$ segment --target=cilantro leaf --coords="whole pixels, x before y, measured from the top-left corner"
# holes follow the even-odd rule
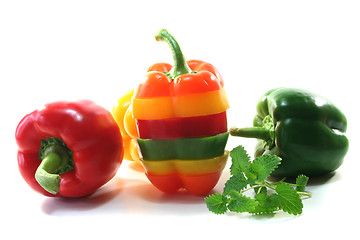
[[[257,157],[252,163],[251,167],[253,171],[257,176],[257,180],[262,181],[269,177],[272,172],[276,169],[281,162],[281,158],[275,155],[262,155],[264,156]]]
[[[277,194],[273,196],[275,196],[276,202],[279,208],[281,209],[285,212],[287,212],[294,215],[301,214],[302,212],[303,205],[299,195],[297,193],[295,189],[288,184],[283,182],[279,182],[281,183],[278,183],[275,190]]]
[[[227,213],[227,205],[228,201],[227,197],[217,193],[214,194],[209,196],[205,198],[205,202],[209,211],[210,211],[216,214],[224,214],[226,211]]]
[[[246,175],[246,173],[250,168],[251,164],[250,160],[250,156],[247,153],[243,146],[240,145],[232,150],[230,153],[230,157],[232,158],[232,164],[230,168],[230,171],[232,175],[236,175],[242,173],[243,171]]]
[[[238,213],[245,212],[252,212],[258,204],[258,202],[254,199],[253,199],[233,190],[228,194],[231,196],[230,201],[228,207],[229,210],[233,212],[240,212]]]
[[[307,183],[309,178],[306,176],[302,174],[298,176],[296,180],[296,188],[295,190],[300,192],[304,192],[305,191],[305,187]]]

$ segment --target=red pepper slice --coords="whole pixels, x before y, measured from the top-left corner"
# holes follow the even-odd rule
[[[204,137],[218,134],[223,133],[227,131],[227,119],[226,112],[222,112],[222,113],[210,115],[192,117],[178,118],[165,119],[153,120],[146,120],[136,119],[138,130],[140,134],[140,138],[145,139],[167,139],[191,137]]]
[[[19,148],[18,153],[18,162],[20,173],[28,184],[35,190],[48,196],[81,197],[91,193],[114,177],[122,161],[123,155],[123,144],[119,128],[112,116],[106,109],[97,105],[90,101],[80,101],[78,102],[57,102],[46,105],[44,109],[35,111],[25,116],[20,122],[16,130],[16,140]],[[71,154],[72,156],[73,169],[68,169],[62,173],[57,173],[60,169],[72,162],[68,159]],[[38,181],[52,186],[49,189],[39,184]],[[45,157],[42,161],[39,158],[39,153]],[[56,137],[55,143],[48,140]],[[39,148],[44,146],[44,150],[41,153]],[[55,181],[49,183],[47,179],[52,179]],[[36,180],[35,173],[40,173]]]

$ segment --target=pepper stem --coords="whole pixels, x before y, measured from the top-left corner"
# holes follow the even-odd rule
[[[261,126],[258,125],[260,125],[257,120],[256,123],[257,125],[253,126],[255,127],[243,128],[237,128],[233,127],[229,130],[230,134],[230,135],[234,136],[250,138],[255,138],[260,139],[265,141],[269,148],[273,147],[275,143],[275,125],[273,120],[271,116],[269,115],[268,115],[261,119]]]
[[[50,137],[41,141],[40,151],[39,152],[39,159],[42,160],[35,173],[35,179],[45,190],[54,195],[58,193],[60,188],[61,176],[59,175],[74,169],[74,165],[72,156],[73,154],[72,152],[66,145],[62,140],[54,137]]]
[[[261,139],[267,142],[271,140],[271,136],[270,131],[263,127],[257,127],[241,128],[237,128],[233,127],[229,129],[230,135],[234,136],[250,138],[254,138]]]
[[[35,174],[35,178],[40,185],[47,191],[52,194],[57,194],[60,188],[60,184],[61,178],[59,174],[54,174],[58,168],[62,165],[62,161],[58,154],[54,153],[49,153],[42,161],[37,170]]]
[[[183,54],[180,47],[178,43],[175,39],[166,29],[161,29],[163,30],[159,31],[155,38],[158,41],[162,41],[167,42],[171,49],[174,61],[174,65],[172,69],[171,69],[169,73],[171,78],[174,79],[179,75],[191,73],[192,71],[187,64]]]

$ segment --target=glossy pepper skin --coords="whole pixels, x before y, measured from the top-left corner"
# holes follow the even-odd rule
[[[145,173],[149,180],[160,190],[167,193],[172,193],[182,188],[186,189],[190,194],[201,195],[211,191],[218,181],[227,160],[228,154],[225,150],[226,143],[228,138],[226,111],[229,107],[227,97],[223,88],[224,82],[221,76],[214,66],[208,63],[196,60],[186,61],[176,40],[165,30],[161,30],[156,36],[156,40],[167,42],[172,50],[174,59],[174,67],[166,63],[157,63],[149,68],[145,81],[136,88],[132,99],[131,110],[135,119],[139,135],[137,141],[140,157],[140,161],[145,169]]]
[[[230,129],[230,134],[235,136],[259,138],[255,151],[255,157],[267,154],[278,154],[282,159],[281,165],[274,171],[273,175],[283,177],[295,177],[300,174],[304,174],[308,176],[318,176],[326,174],[335,170],[340,167],[348,150],[349,144],[348,140],[345,134],[347,127],[347,121],[345,116],[335,105],[325,98],[304,90],[288,88],[277,88],[267,92],[262,96],[257,105],[257,112],[253,123],[254,127],[250,128],[234,128]]]
[[[85,100],[74,102],[56,102],[48,104],[41,110],[36,110],[24,117],[17,126],[15,135],[18,146],[18,164],[21,175],[34,190],[47,196],[66,197],[81,197],[90,194],[114,177],[122,161],[123,155],[123,144],[119,128],[112,116],[107,110],[90,101]]]
[[[165,160],[169,159],[190,160],[197,160],[213,158],[224,154],[224,150],[230,133],[226,132],[224,133],[206,137],[183,138],[167,139],[144,139],[138,138],[137,141],[142,153],[142,158],[148,160]]]

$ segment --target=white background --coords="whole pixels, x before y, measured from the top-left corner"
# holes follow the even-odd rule
[[[101,238],[165,238],[233,237],[239,239],[243,237],[292,238],[301,238],[358,236],[359,199],[358,180],[359,156],[356,148],[359,144],[359,88],[357,84],[360,78],[360,5],[358,1],[211,1],[75,1],[13,1],[0,2],[0,97],[1,111],[0,140],[2,163],[0,178],[1,194],[1,239],[38,238],[72,239]],[[59,100],[91,99],[109,110],[124,93],[143,81],[148,67],[157,62],[172,62],[171,52],[166,44],[155,41],[154,34],[164,27],[177,38],[187,59],[198,59],[207,61],[216,66],[223,76],[231,107],[228,113],[230,126],[251,126],[257,100],[265,91],[278,86],[304,88],[331,99],[347,115],[350,150],[343,164],[332,178],[314,179],[308,189],[314,197],[304,200],[303,214],[297,217],[279,212],[274,216],[254,216],[243,214],[214,215],[208,211],[202,198],[180,193],[172,195],[165,195],[156,190],[148,181],[142,171],[128,161],[124,161],[116,177],[91,196],[83,199],[63,199],[47,198],[32,191],[18,173],[14,133],[17,125],[23,116],[48,102]],[[241,144],[252,154],[255,140],[230,138],[227,150]],[[228,166],[213,192],[221,191],[229,175]]]

